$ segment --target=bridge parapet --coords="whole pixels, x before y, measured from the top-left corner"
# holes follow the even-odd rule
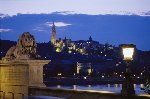
[[[136,95],[128,96],[124,96],[120,94],[118,94],[111,92],[107,91],[103,91],[87,90],[82,90],[76,89],[78,90],[71,89],[67,89],[55,88],[39,87],[29,87],[29,95],[32,96],[51,96],[64,98],[69,99],[149,99],[150,97],[149,95]]]

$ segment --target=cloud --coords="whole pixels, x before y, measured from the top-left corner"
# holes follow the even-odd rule
[[[0,32],[6,32],[11,31],[11,29],[0,29]]]
[[[150,1],[150,0],[88,0],[90,1],[84,0],[73,0],[75,1],[69,0],[45,0],[44,2],[41,0],[4,0],[0,0],[0,12],[4,14],[13,15],[17,15],[17,13],[28,14],[32,14],[32,13],[36,14],[45,13],[47,14],[58,11],[61,12],[66,11],[70,11],[72,13],[76,13],[93,15],[106,14],[121,14],[118,12],[123,11],[134,13],[137,15],[138,15],[142,12],[148,12],[150,9],[150,5],[149,7]],[[69,12],[64,12],[66,13],[62,13],[60,14],[65,14]],[[28,5],[28,7],[25,6]]]
[[[45,32],[47,30],[45,30],[41,27],[37,27],[32,30],[40,32]]]
[[[0,13],[0,18],[10,17],[9,16],[8,14],[4,14]]]
[[[74,11],[58,11],[50,13],[52,14],[56,14],[65,15],[75,14],[79,14],[81,13],[77,13]]]
[[[54,24],[56,25],[54,26],[61,27],[72,25],[72,24],[61,22],[55,22]],[[54,25],[53,24],[53,22],[46,22],[45,25],[50,26]]]

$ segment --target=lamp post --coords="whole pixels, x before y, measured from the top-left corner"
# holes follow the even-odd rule
[[[123,59],[126,63],[126,68],[125,77],[125,81],[122,86],[121,94],[124,95],[134,95],[135,93],[133,82],[131,75],[131,72],[129,64],[130,64],[133,59],[134,49],[135,49],[135,45],[131,44],[122,44],[121,46],[123,54]]]

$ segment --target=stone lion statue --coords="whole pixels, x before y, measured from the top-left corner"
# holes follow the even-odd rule
[[[36,55],[36,48],[37,46],[34,36],[32,35],[28,32],[24,32],[19,38],[16,46],[11,47],[6,54],[6,55],[3,59],[7,60],[20,59],[30,59],[35,58],[39,55]]]

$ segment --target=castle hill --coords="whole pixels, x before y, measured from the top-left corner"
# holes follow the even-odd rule
[[[124,0],[120,2],[116,0],[104,1],[94,0],[96,1],[73,1],[71,2],[66,0],[58,1],[48,1],[42,2],[42,0],[36,1],[24,1],[26,0],[18,1],[17,0],[11,1],[8,0],[4,1],[0,1],[0,99],[128,99],[150,99],[150,48],[149,44],[150,40],[149,30],[150,22],[150,8],[147,4],[150,2],[146,0],[142,2],[140,0],[134,1]],[[124,6],[128,4],[128,7]],[[56,5],[59,6],[57,9]]]

